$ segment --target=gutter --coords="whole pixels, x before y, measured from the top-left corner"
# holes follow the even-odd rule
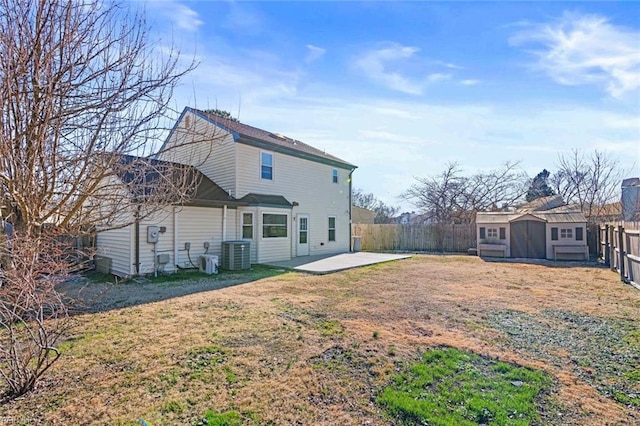
[[[349,242],[350,252],[353,252],[353,245],[352,241],[353,237],[352,232],[353,234],[352,221],[352,185],[353,187],[352,180],[352,176],[356,169],[354,168],[350,171],[348,180],[349,182],[349,204],[348,208],[349,214]]]
[[[137,210],[135,214],[135,222],[134,231],[135,235],[134,242],[134,253],[135,257],[134,264],[134,274],[135,276],[139,275],[140,261],[140,205],[138,205]]]

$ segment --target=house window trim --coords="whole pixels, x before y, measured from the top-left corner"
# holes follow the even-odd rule
[[[337,169],[332,169],[332,183],[337,184],[339,183],[339,174]]]
[[[270,241],[277,240],[287,240],[289,237],[289,224],[290,218],[289,214],[285,213],[269,212],[262,212],[261,215],[262,222],[261,225],[261,239]],[[286,233],[285,236],[277,236],[271,237],[265,236],[265,215],[285,216],[287,222],[283,225],[278,225],[284,228]]]
[[[337,220],[336,216],[330,215],[327,219],[327,240],[329,243],[333,243],[337,242]],[[333,219],[333,228],[330,227],[330,220]],[[333,231],[333,241],[331,238],[331,231]]]
[[[254,212],[242,212],[241,219],[242,217],[241,228],[241,235],[243,240],[253,240],[255,237],[255,217]],[[249,227],[250,225],[251,229],[251,237],[245,237],[244,234],[245,227]],[[251,215],[251,224],[245,224],[244,220],[245,216],[246,215]]]
[[[260,150],[260,166],[259,171],[260,175],[260,179],[264,181],[274,181],[275,158],[275,156],[273,152],[264,150]],[[264,154],[270,155],[271,159],[271,165],[266,167],[270,167],[271,169],[271,177],[269,178],[264,177],[263,170],[264,165],[263,162],[263,155],[266,155]]]

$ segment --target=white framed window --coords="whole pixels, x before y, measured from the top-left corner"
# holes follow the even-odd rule
[[[560,231],[560,238],[563,239],[573,239],[573,229],[571,228],[561,228]]]
[[[261,178],[265,180],[273,180],[273,153],[263,151],[261,154]]]
[[[253,239],[253,230],[254,226],[253,221],[253,213],[249,212],[249,213],[246,212],[242,214],[242,239]]]
[[[332,182],[337,184],[338,182],[338,171],[337,169],[333,169],[332,172]]]
[[[497,239],[498,237],[498,229],[496,228],[487,228],[487,238],[493,238]]]
[[[288,224],[287,215],[281,214],[268,214],[266,213],[262,215],[263,221],[263,238],[286,238],[288,235]]]
[[[328,219],[328,241],[333,242],[331,241],[335,242],[336,240],[336,218],[332,216],[331,215]]]

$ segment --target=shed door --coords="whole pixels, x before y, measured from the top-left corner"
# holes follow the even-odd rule
[[[511,234],[510,239],[511,253],[511,257],[546,259],[546,226],[544,222],[526,220],[524,221],[511,222],[510,226]]]

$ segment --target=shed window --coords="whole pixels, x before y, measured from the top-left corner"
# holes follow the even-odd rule
[[[572,239],[573,237],[573,229],[569,228],[561,228],[560,231],[560,238],[563,239]]]
[[[261,178],[267,180],[273,180],[273,153],[263,152],[261,154]]]
[[[551,227],[551,240],[558,240],[558,229],[557,227],[553,227],[552,229]]]
[[[583,239],[583,228],[581,227],[576,227],[575,230],[575,239],[578,241],[582,241]]]
[[[332,172],[332,182],[334,183],[338,183],[338,171],[337,169],[333,169]]]
[[[498,229],[496,228],[488,228],[487,231],[487,237],[490,238],[498,238]]]
[[[486,237],[486,231],[485,227],[480,227],[479,230],[480,235],[480,239],[485,239]]]
[[[287,237],[287,228],[288,230],[287,221],[287,215],[273,214],[263,214],[263,238],[282,238]]]
[[[499,230],[499,236],[500,240],[505,240],[506,238],[506,228],[502,227],[500,227]]]
[[[336,218],[334,217],[329,217],[328,220],[328,241],[336,241]]]

